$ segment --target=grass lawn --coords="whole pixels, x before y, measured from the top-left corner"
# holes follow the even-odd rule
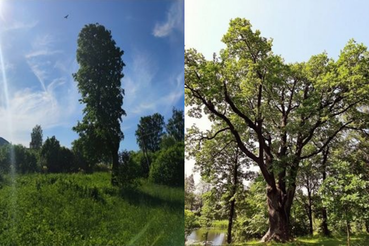
[[[110,173],[95,173],[93,174],[41,174],[19,175],[13,183],[7,175],[0,185],[0,245],[152,245],[184,245],[184,226],[183,189],[156,185],[145,182],[135,191],[122,191],[110,185]]]
[[[343,246],[347,245],[346,237],[335,237],[329,238],[321,237],[315,236],[317,237],[305,237],[297,238],[292,242],[284,244],[271,242],[273,243],[261,243],[257,241],[253,241],[242,244],[233,244],[236,245],[256,245],[279,246],[283,245],[284,246],[300,246],[304,245],[309,246],[309,245],[313,246]],[[365,246],[369,245],[369,235],[362,234],[364,235],[361,235],[351,236],[350,245],[353,246]]]

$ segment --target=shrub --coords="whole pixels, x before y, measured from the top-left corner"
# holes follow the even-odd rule
[[[131,157],[133,156],[133,152],[132,151],[130,152],[126,150],[125,150],[119,153],[119,163],[117,181],[118,179],[118,185],[123,188],[135,188],[140,184],[138,179],[140,175],[141,171],[140,165],[134,161],[135,160]]]
[[[195,214],[188,210],[185,210],[185,237],[187,237],[195,228],[200,227],[200,226],[196,217]]]
[[[169,148],[160,150],[156,159],[152,164],[149,177],[150,181],[155,183],[168,185],[171,186],[179,186],[184,187],[184,142],[178,142],[173,146]]]

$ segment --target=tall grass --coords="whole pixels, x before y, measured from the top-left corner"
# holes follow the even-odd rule
[[[110,177],[108,173],[96,173],[94,174],[35,174],[18,176],[16,182],[16,203],[11,203],[12,191],[10,181],[6,176],[0,188],[0,245],[184,245],[183,189],[155,185],[145,182],[136,190],[127,190],[123,191],[110,185]]]

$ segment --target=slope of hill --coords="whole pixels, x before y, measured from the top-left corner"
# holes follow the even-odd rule
[[[1,136],[0,138],[0,146],[2,146],[8,144],[9,144],[9,142],[3,138]]]

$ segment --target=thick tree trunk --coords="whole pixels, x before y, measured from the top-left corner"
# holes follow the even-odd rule
[[[369,221],[366,221],[365,224],[367,234],[368,232],[369,234]]]
[[[268,185],[267,190],[267,198],[269,218],[269,229],[262,239],[261,242],[268,242],[272,240],[279,242],[285,242],[290,239],[289,224],[289,216],[290,208],[288,204],[293,204],[287,202],[287,194],[284,194],[281,190],[277,188],[274,189]]]

